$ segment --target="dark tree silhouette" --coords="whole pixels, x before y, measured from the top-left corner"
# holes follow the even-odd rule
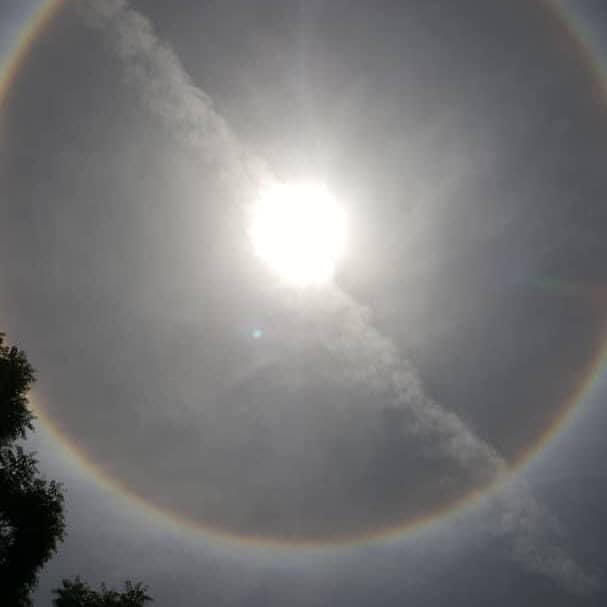
[[[32,605],[30,595],[36,584],[39,571],[55,552],[64,535],[63,497],[61,486],[55,481],[48,481],[40,477],[34,454],[25,452],[15,441],[26,438],[27,431],[32,431],[35,417],[29,407],[28,393],[35,379],[34,371],[23,350],[5,345],[5,334],[0,331],[0,607],[28,607]],[[126,582],[124,591],[120,592],[102,586],[100,591],[95,591],[77,577],[74,581],[63,580],[62,587],[53,591],[56,597],[52,603],[57,607],[141,607],[152,599],[146,593],[147,589],[139,583]]]
[[[28,406],[27,394],[34,380],[34,371],[22,350],[4,345],[4,334],[0,332],[0,604],[12,607],[26,607],[31,605],[30,594],[36,584],[39,571],[56,550],[64,534],[63,497],[60,485],[53,481],[47,481],[39,476],[36,460],[33,453],[26,453],[15,441],[26,437],[26,432],[33,429],[34,416]]]
[[[53,591],[57,597],[53,601],[54,607],[144,607],[145,603],[153,600],[146,593],[147,589],[139,583],[135,584],[127,581],[122,592],[109,589],[103,585],[99,591],[94,590],[77,576],[73,581],[63,580],[62,587]]]
[[[15,347],[10,347],[4,344],[5,334],[0,331],[0,446],[9,445],[17,439],[26,437],[27,430],[33,430],[33,424],[34,416],[28,406],[27,393],[35,380],[34,371],[28,361],[24,352]]]

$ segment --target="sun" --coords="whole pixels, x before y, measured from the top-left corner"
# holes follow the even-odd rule
[[[330,282],[337,266],[345,251],[346,239],[346,215],[326,186],[311,184],[285,184],[272,185],[262,192],[254,209],[249,234],[256,254],[276,273],[283,283],[296,287],[319,286]]]

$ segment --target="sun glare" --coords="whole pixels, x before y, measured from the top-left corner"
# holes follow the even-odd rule
[[[331,280],[339,260],[344,253],[346,236],[346,218],[343,210],[324,186],[304,184],[278,184],[262,192],[253,214],[250,235],[256,253],[280,278],[284,283],[294,286],[319,286]]]

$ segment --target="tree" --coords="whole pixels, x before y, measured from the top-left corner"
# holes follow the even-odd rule
[[[109,589],[103,584],[100,591],[95,591],[77,576],[74,581],[63,580],[61,588],[54,590],[57,597],[53,601],[54,607],[144,607],[145,603],[153,600],[146,594],[147,588],[138,583],[134,584],[129,581],[125,582],[124,591],[120,592]]]
[[[4,345],[4,334],[0,332],[0,604],[15,607],[26,607],[31,605],[30,594],[36,584],[39,571],[56,550],[64,535],[63,497],[60,485],[54,481],[48,481],[40,477],[34,454],[25,452],[22,447],[14,444],[16,440],[25,438],[28,430],[33,430],[34,416],[28,406],[27,394],[35,379],[34,372],[23,351]]]
[[[0,331],[0,605],[8,607],[31,607],[30,595],[36,584],[39,571],[55,552],[64,535],[63,495],[61,485],[52,480],[48,481],[40,477],[35,454],[25,452],[15,441],[26,438],[27,432],[33,430],[34,415],[29,407],[28,393],[35,379],[35,373],[24,352],[15,347],[5,345],[5,335]],[[140,607],[152,600],[146,593],[147,589],[139,583],[126,582],[124,592],[119,592],[102,586],[100,591],[95,591],[77,577],[74,581],[64,580],[61,588],[55,590],[54,606],[59,607]]]
[[[5,334],[0,331],[0,446],[9,445],[19,438],[25,439],[27,430],[33,430],[33,424],[34,416],[28,406],[27,394],[35,380],[34,371],[28,361],[24,352],[15,347],[6,346],[4,342]]]

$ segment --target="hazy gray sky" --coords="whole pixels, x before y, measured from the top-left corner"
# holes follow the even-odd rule
[[[583,376],[600,341],[605,273],[605,117],[589,72],[555,16],[527,3],[203,2],[69,3],[38,40],[7,102],[0,148],[0,178],[3,184],[0,307],[9,337],[25,348],[38,371],[40,403],[63,432],[101,469],[156,506],[192,521],[249,537],[327,540],[359,535],[427,515],[486,482],[538,440]],[[312,554],[293,548],[283,552],[214,541],[154,518],[92,479],[41,427],[35,440],[50,475],[66,482],[69,538],[43,577],[39,604],[62,575],[80,573],[94,581],[141,577],[161,604],[403,604],[538,604],[601,604],[602,590],[587,594],[603,564],[596,537],[603,493],[599,405],[591,410],[532,467],[523,482],[456,520],[450,518],[399,542],[373,542],[338,550],[328,544]],[[349,215],[348,250],[332,286],[293,294],[253,255],[246,234],[246,212],[265,179],[326,182]]]

